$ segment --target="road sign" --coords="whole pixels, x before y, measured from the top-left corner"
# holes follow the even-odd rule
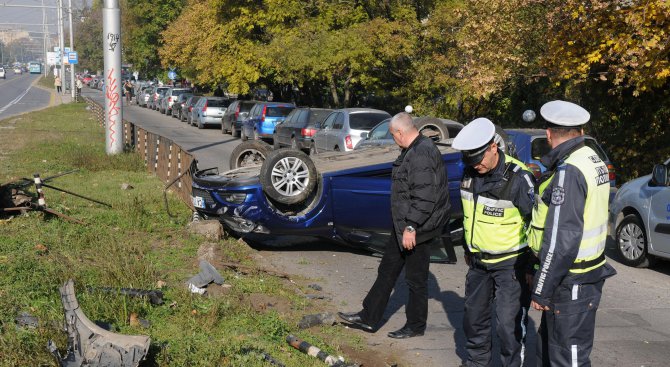
[[[68,63],[71,64],[78,64],[78,54],[76,51],[72,51],[68,53]]]
[[[70,52],[71,52],[71,51],[70,47],[64,47],[64,53],[67,54]]]
[[[175,80],[177,77],[177,75],[175,71],[169,71],[168,74],[168,78],[172,79],[170,80]]]

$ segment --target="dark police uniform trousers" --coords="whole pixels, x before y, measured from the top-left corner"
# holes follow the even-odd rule
[[[404,266],[406,280],[409,290],[409,297],[406,307],[407,327],[416,332],[425,331],[428,311],[428,297],[427,282],[429,273],[430,253],[430,247],[434,245],[434,241],[441,241],[439,237],[418,244],[410,251],[400,249],[395,231],[392,231],[391,237],[387,245],[378,269],[378,275],[376,280],[363,302],[362,318],[370,325],[377,325],[382,319],[392,291]]]
[[[492,317],[493,301],[496,301],[495,307],[496,327],[498,337],[500,341],[500,353],[503,366],[521,366],[528,318],[527,312],[530,301],[530,291],[525,280],[525,265],[528,253],[524,253],[515,258],[504,260],[499,263],[491,264],[485,264],[474,255],[470,255],[471,264],[466,276],[465,293],[464,331],[467,339],[466,347],[469,357],[466,365],[470,367],[491,366],[492,334]]]

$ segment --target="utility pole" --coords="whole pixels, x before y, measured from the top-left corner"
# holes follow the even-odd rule
[[[57,0],[58,7],[57,12],[58,22],[59,44],[60,55],[57,63],[60,64],[60,70],[58,74],[61,80],[61,85],[64,86],[64,70],[65,70],[63,61],[64,47],[63,21],[62,14],[62,0]],[[62,94],[64,94],[65,88],[62,88]]]
[[[118,154],[123,152],[122,106],[121,81],[121,36],[119,0],[104,0],[103,15],[103,35],[104,59],[104,83],[105,105],[106,151],[108,155]]]
[[[43,28],[43,50],[44,54],[43,59],[44,68],[43,66],[44,72],[44,77],[46,78],[48,74],[47,67],[47,54],[48,50],[47,43],[47,28],[46,23],[47,25],[46,16],[46,10],[44,7],[44,0],[41,1],[42,5],[42,16],[43,20],[42,24]]]
[[[69,20],[69,24],[70,48],[71,52],[75,52],[73,40],[72,9],[72,0],[68,0]],[[72,101],[75,101],[75,95],[76,91],[75,82],[75,64],[70,64],[70,86]]]

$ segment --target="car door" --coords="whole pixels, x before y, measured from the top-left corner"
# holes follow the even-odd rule
[[[390,206],[391,180],[391,165],[386,168],[368,172],[363,176],[337,176],[330,179],[334,228],[338,234],[349,243],[382,252],[387,243],[393,227]]]
[[[289,114],[284,121],[276,125],[275,129],[277,136],[278,141],[283,145],[290,145],[290,136],[292,128],[295,122],[301,111],[299,110],[293,110]]]
[[[649,190],[649,203],[650,207],[648,223],[648,232],[653,249],[670,255],[670,186],[653,186],[647,185],[646,189]],[[670,161],[665,164],[670,163]]]
[[[321,129],[314,136],[314,141],[318,152],[319,151],[323,151],[330,150],[328,143],[329,137],[334,124],[336,118],[338,114],[337,112],[332,112],[326,119],[323,124]]]

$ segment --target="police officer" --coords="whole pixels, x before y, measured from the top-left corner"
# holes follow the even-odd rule
[[[494,142],[495,127],[491,121],[485,118],[478,118],[463,128],[453,141],[453,147],[462,151],[463,161],[467,166],[461,184],[461,194],[464,219],[463,224],[465,240],[465,260],[469,267],[465,285],[465,301],[464,330],[467,340],[466,346],[468,358],[464,366],[491,366],[493,298],[496,299],[495,315],[501,350],[500,354],[503,366],[521,366],[528,306],[530,299],[528,286],[525,280],[526,265],[529,253],[526,238],[527,226],[532,212],[534,192],[534,177],[523,163],[503,153]]]
[[[605,279],[617,273],[606,261],[604,254],[607,231],[608,198],[610,185],[608,169],[596,152],[584,143],[582,126],[591,118],[586,110],[576,104],[557,100],[544,104],[540,112],[547,124],[547,138],[552,150],[540,160],[548,169],[539,179],[535,205],[529,235],[529,245],[539,256],[539,269],[535,275],[532,291],[532,307],[543,312],[538,337],[538,365],[547,366],[591,366],[589,358],[593,343],[596,311],[599,304]]]

